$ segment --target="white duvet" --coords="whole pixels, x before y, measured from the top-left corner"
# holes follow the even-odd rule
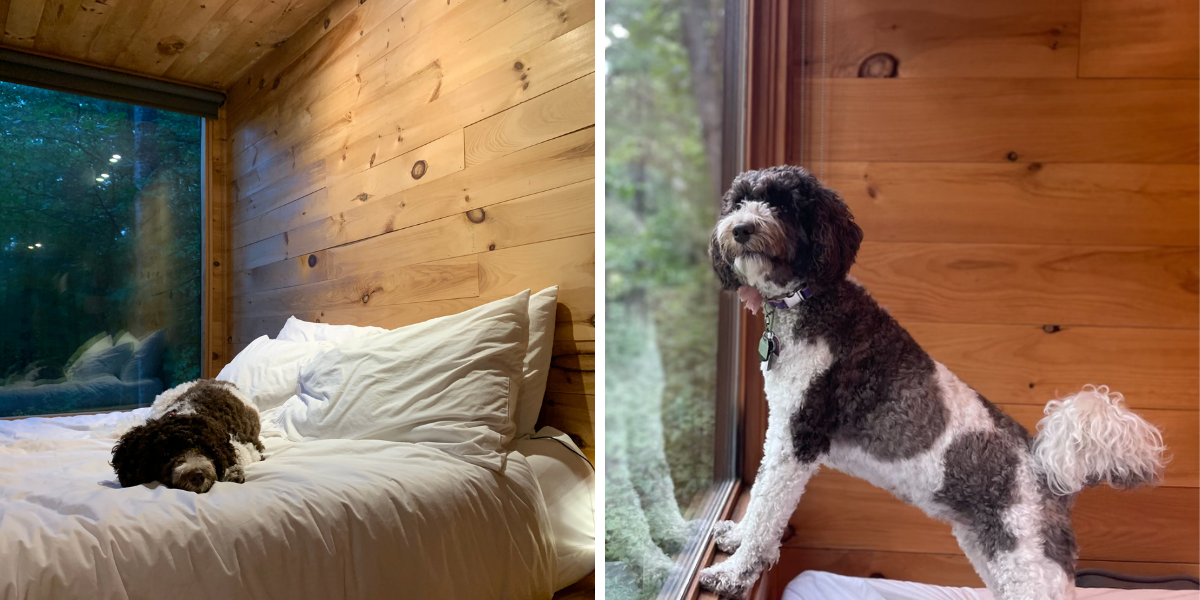
[[[209,493],[196,494],[155,485],[121,489],[108,462],[112,445],[122,432],[143,420],[147,408],[129,413],[0,422],[0,599],[209,598],[339,599],[343,598],[480,599],[550,599],[556,566],[546,509],[530,467],[521,454],[510,453],[502,474],[470,464],[439,450],[413,444],[367,440],[317,440],[296,444],[264,431],[268,458],[247,468],[245,484],[217,483]]]
[[[790,581],[783,593],[782,600],[993,600],[992,594],[985,589],[939,586],[913,582],[871,578],[850,577],[817,571],[807,571]],[[1081,588],[1076,590],[1076,600],[1200,600],[1200,591],[1133,590],[1098,588],[1085,589]]]

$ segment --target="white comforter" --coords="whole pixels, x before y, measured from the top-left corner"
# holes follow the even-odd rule
[[[203,495],[153,485],[121,489],[108,462],[113,441],[126,429],[143,421],[147,408],[129,413],[0,422],[0,598],[79,598],[284,598],[540,599],[552,597],[555,556],[544,503],[529,465],[520,454],[511,453],[501,475],[421,445],[367,440],[318,440],[296,444],[264,431],[268,458],[247,468],[246,484],[219,483]]]

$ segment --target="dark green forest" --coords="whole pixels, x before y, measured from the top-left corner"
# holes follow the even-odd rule
[[[198,377],[200,356],[201,236],[201,118],[0,82],[0,311],[6,316],[0,325],[0,371],[7,380],[35,365],[61,365],[86,341],[100,333],[146,335],[149,329],[166,328],[167,344],[161,377],[165,386]],[[159,316],[147,317],[141,311],[146,306],[168,306]],[[40,412],[70,411],[71,406],[45,406]],[[163,222],[171,224],[169,234],[160,230]]]

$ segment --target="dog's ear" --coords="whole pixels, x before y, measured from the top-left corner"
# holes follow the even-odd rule
[[[741,284],[727,258],[721,250],[717,237],[717,233],[714,230],[710,242],[709,253],[713,268],[717,275],[723,289],[732,290],[737,289]]]
[[[835,192],[818,185],[810,206],[811,213],[808,222],[811,228],[809,246],[807,251],[811,256],[811,265],[808,271],[811,278],[821,283],[834,283],[845,278],[854,262],[863,237],[862,229],[854,222],[853,217],[847,205]]]
[[[140,425],[131,429],[122,436],[112,450],[112,459],[110,463],[117,474],[118,480],[122,487],[130,487],[154,481],[157,474],[153,473],[146,461],[151,460],[149,444],[150,433],[146,425]]]

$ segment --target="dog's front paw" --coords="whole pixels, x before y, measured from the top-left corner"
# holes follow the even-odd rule
[[[241,483],[245,483],[245,475],[243,467],[240,465],[235,465],[227,470],[222,481],[226,482]]]
[[[715,593],[724,598],[742,599],[757,579],[757,573],[753,571],[747,572],[743,570],[731,559],[700,571],[699,582],[701,587]]]
[[[715,523],[713,527],[713,540],[715,545],[720,551],[731,554],[737,550],[741,544],[741,535],[736,523],[732,521],[726,520]]]

